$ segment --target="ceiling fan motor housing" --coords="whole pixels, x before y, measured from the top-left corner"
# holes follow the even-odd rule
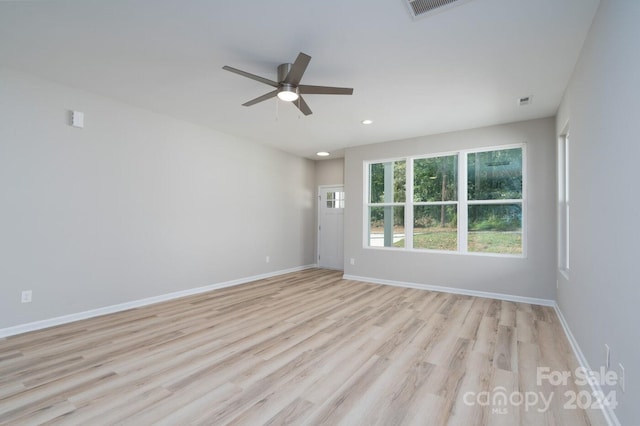
[[[285,79],[289,73],[293,65],[289,63],[285,63],[278,66],[277,71],[277,81],[278,83],[282,83]]]
[[[278,93],[279,98],[285,101],[292,101],[297,100],[299,95],[297,86],[290,84],[284,82],[290,71],[292,67],[292,64],[286,63],[278,66],[277,71],[277,80],[279,84]],[[281,93],[283,92],[289,92],[287,93]]]

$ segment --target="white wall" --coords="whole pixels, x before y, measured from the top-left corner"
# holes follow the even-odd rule
[[[335,185],[344,183],[344,158],[336,158],[338,159],[322,160],[316,161],[316,186],[325,185]]]
[[[640,417],[640,330],[640,282],[638,270],[640,235],[640,201],[638,188],[640,164],[640,57],[638,53],[640,36],[640,2],[633,0],[602,0],[557,116],[558,135],[568,121],[570,132],[570,188],[571,204],[570,227],[570,272],[568,281],[559,273],[558,304],[591,368],[597,369],[604,365],[604,343],[611,347],[612,364],[615,370],[620,362],[626,369],[626,393],[614,387],[605,387],[606,392],[616,390],[619,406],[615,413],[623,425],[638,424]]]
[[[345,192],[350,197],[345,210],[345,258],[355,258],[355,265],[345,264],[345,274],[378,279],[449,287],[467,290],[500,293],[509,295],[548,299],[555,299],[555,150],[554,119],[543,119],[412,139],[357,147],[346,150],[345,163]],[[363,210],[364,161],[442,152],[463,149],[511,144],[527,142],[528,190],[528,241],[526,258],[517,258],[420,252],[409,252],[363,248],[364,217]]]
[[[314,263],[314,222],[315,162],[97,96],[0,69],[0,292],[0,328],[31,322],[154,296]],[[68,125],[68,109],[84,111],[86,127],[79,130]],[[20,296],[23,289],[33,289],[33,303],[20,304]],[[264,262],[267,254],[272,262]]]

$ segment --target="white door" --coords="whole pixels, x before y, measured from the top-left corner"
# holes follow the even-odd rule
[[[318,263],[319,267],[324,268],[340,270],[344,269],[343,250],[343,241],[344,201],[344,189],[342,185],[337,186],[319,186],[318,227]]]

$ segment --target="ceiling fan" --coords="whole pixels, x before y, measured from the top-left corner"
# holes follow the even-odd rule
[[[300,52],[293,64],[286,63],[282,64],[277,67],[277,81],[275,81],[252,74],[229,66],[223,66],[223,69],[266,84],[276,88],[273,91],[242,104],[244,106],[251,106],[277,96],[280,100],[293,102],[296,106],[305,116],[313,113],[304,100],[301,95],[306,94],[322,94],[345,95],[352,95],[354,88],[348,88],[321,86],[303,85],[299,84],[308,65],[311,59],[310,56]]]

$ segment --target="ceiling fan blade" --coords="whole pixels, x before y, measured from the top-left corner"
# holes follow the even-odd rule
[[[297,86],[301,80],[304,73],[311,59],[310,56],[300,52],[298,56],[292,66],[288,74],[284,79],[283,83],[292,85]]]
[[[353,88],[345,88],[324,86],[298,85],[298,90],[300,94],[322,94],[345,95],[353,95]]]
[[[297,100],[292,102],[305,116],[312,114],[312,112],[309,107],[301,96],[299,96]]]
[[[244,106],[251,106],[260,102],[267,100],[276,96],[277,96],[278,90],[273,91],[259,97],[242,104]]]
[[[271,86],[274,87],[278,87],[278,83],[274,81],[255,75],[235,68],[228,66],[223,66],[223,69],[243,76],[249,78],[253,80],[258,81]]]

